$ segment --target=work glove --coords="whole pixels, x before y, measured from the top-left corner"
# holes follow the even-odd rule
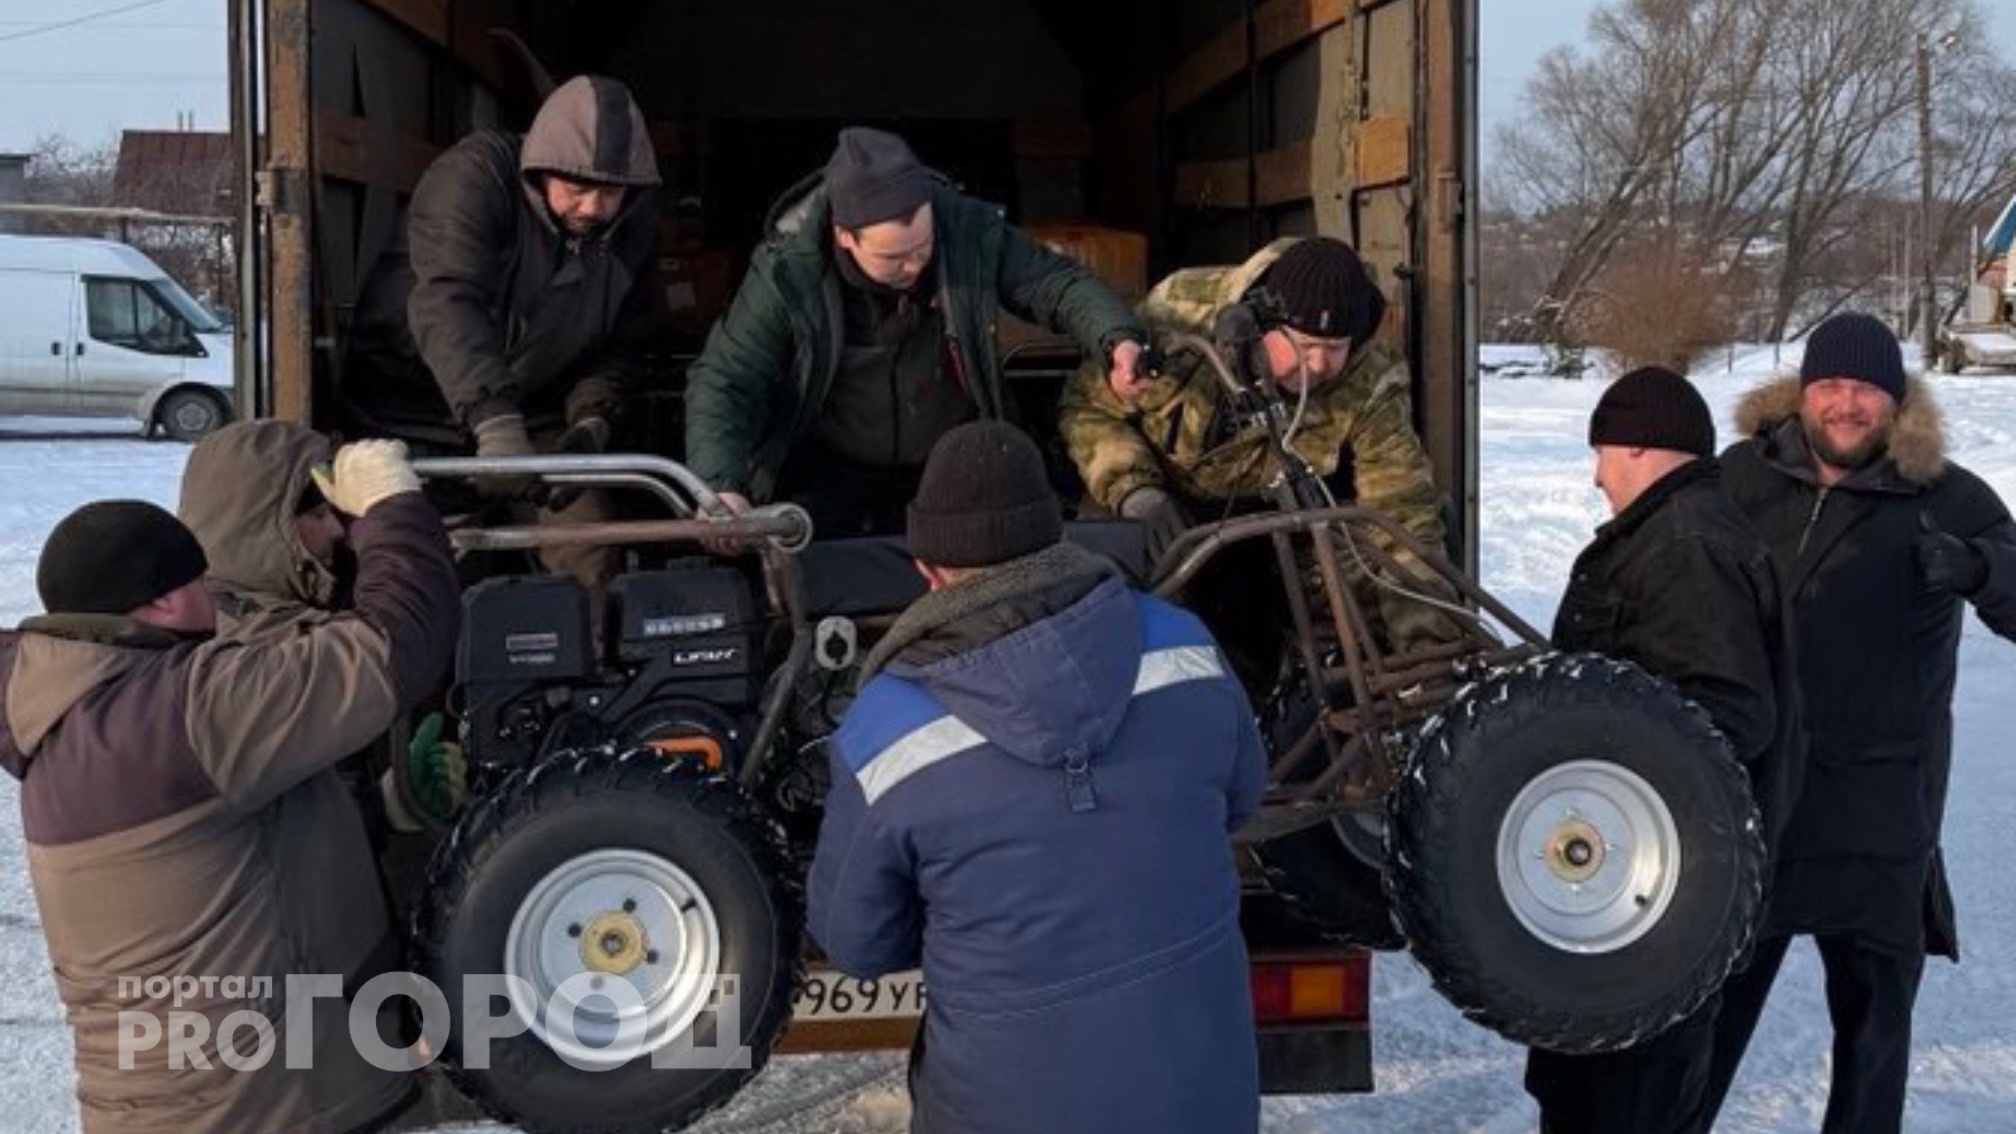
[[[330,465],[311,468],[311,477],[325,500],[339,512],[360,518],[381,501],[397,495],[420,491],[421,481],[409,462],[405,443],[391,440],[366,440],[342,446]]]
[[[1166,552],[1190,527],[1190,520],[1182,506],[1172,495],[1162,489],[1150,486],[1135,489],[1124,498],[1119,509],[1121,515],[1140,524],[1143,529],[1151,564],[1158,564]]]
[[[421,721],[405,751],[408,793],[401,793],[390,769],[381,778],[380,784],[389,825],[399,832],[415,833],[431,825],[448,824],[460,810],[467,797],[467,766],[461,746],[442,738],[444,722],[442,714],[434,711]]]
[[[1921,513],[1919,533],[1914,543],[1914,554],[1922,585],[1927,593],[1947,593],[1968,597],[1978,591],[1986,582],[1988,567],[1984,556],[1972,543],[1941,530],[1928,514]]]
[[[508,457],[532,455],[538,453],[528,436],[522,414],[510,413],[493,416],[474,425],[478,457]],[[521,500],[536,499],[541,483],[539,477],[519,474],[478,477],[476,481],[477,490],[487,498],[502,500]]]
[[[589,416],[583,418],[565,430],[557,440],[556,450],[561,453],[579,455],[606,453],[612,431],[606,419],[599,416]],[[564,485],[547,485],[542,502],[546,509],[557,512],[566,510],[579,499],[585,489],[578,486]]]

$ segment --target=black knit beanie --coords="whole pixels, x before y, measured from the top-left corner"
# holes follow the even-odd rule
[[[929,199],[929,176],[906,142],[896,135],[869,128],[855,127],[842,130],[825,171],[833,223],[851,229],[908,217]]]
[[[1710,410],[1699,392],[1683,376],[1662,367],[1646,367],[1632,371],[1612,383],[1600,398],[1589,420],[1589,444],[1658,449],[1710,456],[1715,450],[1715,430]]]
[[[1899,341],[1887,325],[1871,315],[1850,312],[1835,315],[1822,322],[1807,338],[1800,373],[1801,385],[1832,378],[1848,378],[1871,384],[1889,393],[1896,402],[1904,401],[1907,385]]]
[[[209,568],[206,557],[194,534],[176,516],[153,504],[129,499],[92,502],[75,510],[57,524],[42,549],[37,570],[37,588],[46,610],[52,613],[94,614],[125,614],[201,578]]]
[[[977,421],[951,429],[935,444],[927,460],[916,497],[909,506],[907,530],[911,555],[932,566],[963,568],[990,566],[1039,551],[1059,542],[1063,533],[1061,508],[1049,485],[1041,454],[1033,442],[1017,428],[995,421]]]
[[[1286,325],[1304,334],[1325,339],[1349,338],[1356,344],[1370,339],[1379,327],[1385,311],[1385,300],[1356,253],[1344,242],[1329,237],[1310,237],[1291,245],[1262,275],[1258,284],[1270,290],[1279,304]]]

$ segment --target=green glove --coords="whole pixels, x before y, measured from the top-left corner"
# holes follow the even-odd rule
[[[444,719],[440,712],[432,712],[420,722],[407,749],[408,782],[414,799],[430,819],[446,823],[455,816],[467,798],[466,762],[460,745],[442,738]]]

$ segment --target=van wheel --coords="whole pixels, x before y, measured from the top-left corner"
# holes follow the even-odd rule
[[[156,410],[155,421],[170,439],[190,443],[196,442],[227,423],[230,415],[222,402],[212,394],[197,390],[182,389],[172,391],[163,397]]]
[[[733,1096],[764,1064],[789,1019],[799,962],[803,918],[801,893],[776,825],[733,781],[644,749],[604,749],[562,752],[512,775],[468,810],[436,854],[413,933],[423,973],[446,993],[452,1023],[444,1049],[445,1067],[458,1088],[493,1117],[537,1134],[679,1130]],[[487,1021],[466,1014],[486,1002],[477,979],[501,984],[488,998]]]
[[[1396,918],[1439,990],[1468,1017],[1518,1043],[1570,1053],[1610,1051],[1642,1041],[1692,1013],[1720,984],[1752,938],[1762,898],[1765,858],[1760,822],[1744,770],[1703,710],[1640,668],[1591,655],[1554,655],[1523,664],[1468,689],[1428,728],[1392,801],[1392,854],[1387,877]]]

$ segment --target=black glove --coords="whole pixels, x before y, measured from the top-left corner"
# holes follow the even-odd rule
[[[1920,532],[1915,541],[1914,550],[1918,570],[1924,589],[1932,593],[1950,593],[1969,597],[1986,583],[1988,568],[1984,555],[1969,542],[1940,529],[1928,514],[1921,513]]]
[[[1182,506],[1171,494],[1157,487],[1142,487],[1130,492],[1122,502],[1119,510],[1121,515],[1140,524],[1145,534],[1148,555],[1151,565],[1157,564],[1166,552],[1192,525]]]
[[[599,415],[583,418],[566,429],[556,441],[556,452],[577,455],[606,453],[612,432],[609,423]],[[584,489],[578,486],[560,485],[547,485],[540,503],[549,511],[564,511],[580,498]]]

